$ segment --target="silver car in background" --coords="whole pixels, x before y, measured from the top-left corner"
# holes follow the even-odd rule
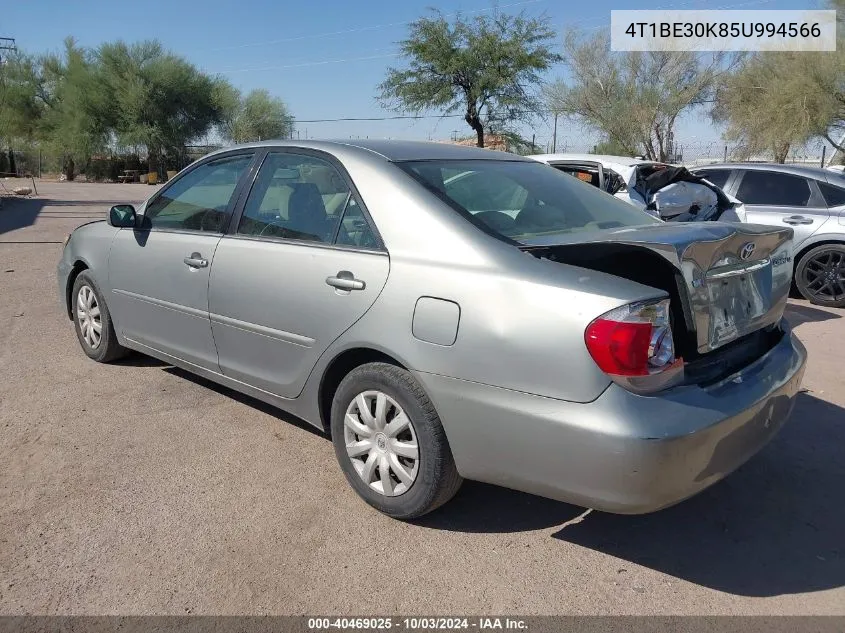
[[[748,222],[777,226],[791,226],[794,231],[795,286],[802,296],[815,304],[833,307],[845,308],[845,175],[831,170],[808,166],[765,163],[728,163],[709,165],[692,171],[714,182],[744,203]]]
[[[277,141],[238,147],[209,155],[183,171],[136,210],[127,204],[111,208],[108,221],[83,225],[70,236],[58,266],[58,294],[86,355],[99,362],[114,360],[132,348],[287,410],[331,434],[338,461],[350,485],[366,502],[395,518],[415,518],[448,501],[467,477],[611,512],[642,513],[672,505],[718,481],[758,451],[788,419],[805,367],[805,351],[782,318],[791,279],[791,228],[713,222],[667,224],[582,182],[529,159],[497,152],[434,143]]]

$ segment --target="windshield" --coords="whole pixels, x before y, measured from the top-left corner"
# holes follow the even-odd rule
[[[539,236],[651,224],[660,222],[643,211],[569,175],[541,163],[503,160],[477,160],[447,161],[406,162],[397,164],[421,183],[479,226],[498,235],[520,242]]]

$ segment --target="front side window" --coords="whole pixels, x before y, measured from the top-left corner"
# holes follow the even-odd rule
[[[219,233],[223,231],[227,216],[226,212],[238,182],[252,160],[252,154],[245,154],[218,159],[198,166],[183,176],[148,205],[144,215],[146,223],[153,228],[166,229],[193,230]]]
[[[312,156],[287,153],[269,154],[263,164],[246,202],[237,232],[242,235],[274,237],[280,238],[331,243],[337,230],[340,219],[351,197],[351,191],[335,167],[326,161]]]
[[[503,237],[523,242],[545,235],[660,223],[657,219],[631,205],[621,201],[593,186],[541,163],[503,160],[481,160],[445,161],[398,162],[399,166],[433,193],[444,199],[460,213]]]
[[[736,197],[745,204],[756,205],[803,207],[807,205],[811,196],[811,191],[808,181],[803,177],[775,172],[761,171],[746,171],[737,192]]]

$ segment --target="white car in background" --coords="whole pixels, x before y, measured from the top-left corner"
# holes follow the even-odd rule
[[[604,155],[555,153],[529,156],[535,160],[542,162],[591,184],[665,221],[678,221],[682,222],[716,220],[745,222],[745,209],[740,201],[728,195],[713,183],[688,171],[685,167],[628,157]]]

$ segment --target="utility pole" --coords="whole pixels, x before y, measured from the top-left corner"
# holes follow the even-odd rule
[[[0,37],[0,64],[4,63],[4,59],[2,51],[6,51],[17,52],[16,42],[14,38]]]
[[[559,114],[555,113],[554,118],[554,124],[553,133],[552,146],[551,153],[555,153],[556,151],[557,124],[558,119],[558,115]]]
[[[822,151],[820,165],[822,168],[826,165],[825,164],[826,146],[822,144]]]
[[[723,162],[727,162],[728,152],[728,147],[726,144],[724,147],[724,157]]]

